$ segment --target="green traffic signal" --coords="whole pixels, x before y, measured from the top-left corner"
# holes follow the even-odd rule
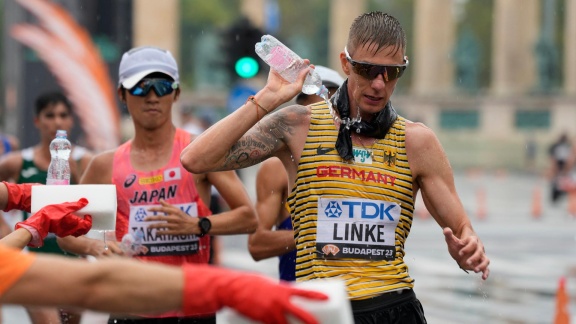
[[[255,76],[258,72],[259,70],[259,65],[257,61],[253,58],[251,57],[241,57],[243,58],[238,59],[235,65],[235,70],[238,75],[239,76],[243,78],[251,78]]]

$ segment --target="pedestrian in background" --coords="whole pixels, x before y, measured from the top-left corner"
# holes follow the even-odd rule
[[[38,129],[40,137],[39,141],[36,145],[8,153],[0,162],[0,181],[13,181],[19,184],[26,183],[37,183],[46,184],[48,166],[51,162],[50,143],[55,137],[57,130],[65,130],[69,135],[74,125],[72,105],[66,96],[60,91],[51,91],[39,95],[35,101],[33,125]],[[80,323],[81,314],[74,311],[42,308],[26,308],[33,324],[40,324],[61,321],[69,324]],[[93,155],[87,148],[77,145],[73,145],[70,159],[71,183],[78,183],[82,173],[88,164]],[[58,246],[56,236],[50,234],[45,238],[43,246],[36,248],[29,248],[29,250],[40,253],[48,253],[71,256]],[[23,211],[23,218],[27,219],[31,214]]]
[[[567,164],[573,149],[572,144],[567,134],[563,133],[555,142],[551,144],[548,151],[549,159],[549,165],[548,176],[550,183],[550,199],[553,204],[557,203],[566,193],[565,189],[562,186],[562,180],[565,176],[567,171]]]

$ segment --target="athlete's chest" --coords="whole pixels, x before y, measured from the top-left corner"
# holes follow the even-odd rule
[[[147,150],[141,150],[133,148],[130,151],[128,155],[129,157],[131,166],[136,170],[143,172],[147,172],[157,170],[165,167],[169,164],[173,164],[173,160],[175,159],[173,155],[173,147],[167,148],[161,151]]]

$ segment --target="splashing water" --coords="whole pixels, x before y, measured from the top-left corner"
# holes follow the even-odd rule
[[[345,125],[347,129],[350,129],[350,126],[357,123],[359,123],[363,120],[361,119],[359,106],[357,112],[357,116],[352,118],[346,117],[348,118],[341,119],[337,116],[333,108],[332,102],[328,98],[329,93],[327,88],[323,85],[322,87],[316,94],[321,97],[325,101],[329,108],[330,113],[333,118],[334,122],[339,122],[344,125]],[[357,133],[360,133],[361,126],[358,126],[356,130]]]
[[[325,101],[329,108],[330,113],[334,119],[335,114],[333,108],[333,106],[330,100],[329,99],[329,92],[326,86],[322,85],[322,87],[318,91],[316,94],[322,98]]]
[[[322,86],[319,90],[318,89],[317,95],[324,99],[327,103],[328,105],[328,97],[329,93],[327,87],[323,85]],[[330,103],[329,105],[331,106]]]
[[[483,286],[484,284],[485,283],[481,282],[480,281],[478,289],[479,293],[482,297],[482,300],[485,301],[487,300],[488,296],[487,292],[485,291]]]

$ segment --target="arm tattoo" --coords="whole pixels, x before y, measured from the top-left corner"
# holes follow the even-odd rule
[[[274,155],[274,153],[286,146],[288,142],[295,133],[297,124],[301,121],[302,109],[295,109],[283,108],[266,117],[254,126],[235,144],[232,147],[228,153],[225,160],[224,168],[231,169],[243,168],[257,164]]]

